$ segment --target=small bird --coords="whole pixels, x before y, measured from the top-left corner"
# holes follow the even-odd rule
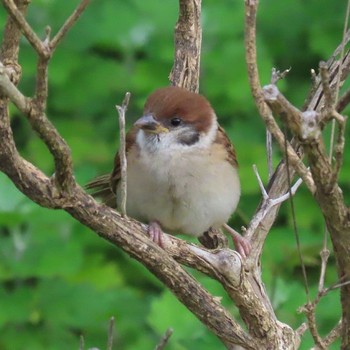
[[[235,151],[224,130],[218,124],[215,112],[205,97],[182,88],[172,86],[158,89],[149,96],[145,104],[143,116],[136,121],[126,137],[127,177],[127,198],[126,211],[128,215],[138,220],[149,224],[148,231],[152,240],[162,246],[161,239],[163,232],[181,233],[199,237],[211,229],[220,229],[228,220],[237,207],[240,196],[240,183],[238,175],[238,165]],[[120,159],[117,153],[112,174],[100,176],[88,184],[87,188],[94,190],[93,196],[102,198],[103,202],[113,208],[120,208]],[[250,243],[237,232],[231,232],[237,251],[244,257],[248,255],[250,250]]]

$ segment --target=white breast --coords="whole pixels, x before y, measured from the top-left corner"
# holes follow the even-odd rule
[[[237,170],[227,162],[224,152],[217,146],[209,148],[186,147],[172,151],[169,147],[154,152],[144,152],[138,157],[133,157],[134,161],[128,157],[127,208],[127,215],[147,223],[155,220],[159,221],[164,230],[169,232],[189,234],[195,236],[200,236],[211,227],[217,228],[226,223],[236,208],[240,197],[240,185]]]

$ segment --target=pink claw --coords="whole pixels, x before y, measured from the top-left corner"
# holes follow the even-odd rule
[[[160,225],[157,221],[153,221],[149,223],[148,232],[150,237],[152,241],[162,248],[163,248],[162,239],[163,233],[162,229]]]

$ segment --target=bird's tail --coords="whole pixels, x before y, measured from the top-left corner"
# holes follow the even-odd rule
[[[110,174],[106,174],[106,175],[99,176],[95,178],[86,184],[85,187],[94,198],[102,199],[101,200],[102,202],[108,206],[113,207],[111,208],[116,208],[117,206],[116,194],[113,191],[111,185],[111,178]]]

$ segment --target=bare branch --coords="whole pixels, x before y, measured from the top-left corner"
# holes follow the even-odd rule
[[[342,41],[340,47],[341,47],[340,56],[340,67],[339,71],[341,72],[344,63],[343,62],[345,50],[345,46],[347,39],[347,34],[349,21],[350,9],[350,3],[348,0],[347,5],[345,17],[343,30]],[[335,89],[335,103],[337,103],[338,102],[340,89],[341,83],[341,74],[338,74],[337,81]]]
[[[317,303],[308,303],[305,307],[305,313],[307,317],[309,330],[317,347],[321,350],[326,350],[326,347],[321,337],[318,332],[316,321],[315,312],[315,310]]]
[[[81,1],[77,7],[71,15],[66,21],[55,36],[51,41],[49,45],[50,48],[52,52],[53,52],[64,37],[71,28],[77,21],[82,14],[85,9],[88,5],[90,1],[91,0],[81,0]]]
[[[299,139],[303,139],[303,147],[306,154],[307,154],[316,188],[315,193],[315,197],[322,211],[326,221],[328,230],[332,238],[339,276],[348,276],[348,266],[350,266],[349,250],[350,244],[350,226],[348,222],[348,209],[344,202],[343,194],[337,183],[336,179],[341,162],[344,144],[344,140],[343,136],[344,130],[340,130],[340,136],[338,136],[339,152],[338,166],[337,164],[335,173],[329,163],[329,159],[323,142],[318,121],[318,113],[314,111],[308,111],[300,114],[295,107],[291,108],[289,103],[286,103],[286,99],[280,97],[279,91],[267,101],[272,105],[276,104],[278,106],[273,106],[282,116],[283,120]],[[350,286],[344,283],[341,287],[343,319],[350,323]],[[332,118],[337,118],[340,122],[340,127],[344,126],[344,118],[334,111],[331,114]],[[350,337],[350,331],[345,326],[344,330],[345,338]],[[330,102],[329,96],[326,102]],[[328,106],[324,109],[329,111]],[[274,91],[278,91],[276,86]],[[305,134],[305,130],[310,131]]]
[[[250,223],[249,229],[247,229],[246,234],[249,238],[252,232],[260,225],[264,218],[271,210],[275,206],[279,205],[290,198],[290,194],[289,191],[277,198],[270,198],[263,185],[255,165],[252,165],[256,176],[263,196],[263,200],[259,210],[255,214]],[[293,186],[291,190],[292,195],[294,195],[301,184],[303,179],[299,179]]]
[[[268,130],[269,130],[276,140],[283,152],[285,148],[285,143],[284,136],[273,117],[271,111],[265,102],[264,92],[261,87],[257,64],[256,41],[256,13],[258,4],[258,0],[245,0],[246,10],[245,35],[246,59],[248,70],[248,75],[252,94],[254,98],[260,114],[264,121]],[[299,157],[289,143],[287,145],[287,153],[291,164],[296,170],[298,174],[303,180],[313,194],[315,189],[310,175],[306,168],[302,163]]]
[[[323,248],[320,253],[321,259],[321,269],[319,283],[318,288],[318,292],[321,293],[324,289],[324,283],[325,275],[328,259],[330,254],[329,249],[328,250],[324,244],[324,248]],[[326,243],[326,239],[325,237],[325,241]]]
[[[37,131],[40,137],[47,145],[55,160],[56,172],[55,177],[59,185],[60,189],[69,192],[69,188],[75,184],[72,169],[72,162],[69,148],[64,139],[60,136],[58,132],[51,122],[47,119],[46,115],[36,108],[32,101],[21,94],[19,90],[12,83],[7,76],[3,67],[0,67],[0,85],[2,93],[3,93],[14,102],[17,107],[26,115],[34,130]]]
[[[117,105],[116,108],[118,112],[119,116],[120,141],[119,152],[120,161],[121,167],[121,178],[120,182],[121,186],[120,203],[120,211],[123,216],[126,216],[127,186],[127,168],[126,147],[126,143],[125,120],[125,116],[127,108],[129,103],[131,92],[127,92],[123,101],[122,106]]]
[[[266,130],[266,145],[267,157],[268,175],[269,180],[270,180],[273,174],[273,170],[272,155],[272,136],[270,131],[268,130]]]
[[[335,111],[333,111],[333,115],[334,117],[333,122],[334,124],[337,120],[338,130],[337,139],[336,144],[334,148],[335,160],[335,165],[333,171],[331,183],[336,184],[338,180],[338,178],[341,168],[343,164],[343,160],[345,144],[345,133],[346,119]]]
[[[202,35],[202,30],[200,21],[201,11],[201,0],[180,0],[179,15],[178,21],[175,28],[175,46],[174,65],[169,76],[172,85],[183,87],[194,92],[199,92],[200,55]]]
[[[308,326],[306,322],[302,323],[296,330],[296,333],[299,334],[300,337],[304,335],[304,334],[308,328]]]
[[[316,308],[322,297],[326,296],[329,292],[333,290],[341,287],[345,285],[350,284],[350,280],[341,283],[337,283],[330,287],[326,289],[319,289],[318,293],[314,301],[308,303],[299,309],[299,312],[305,312],[308,322],[308,327],[316,345],[313,349],[316,350],[327,350],[329,345],[333,342],[340,336],[341,332],[341,321],[332,329],[324,339],[322,339],[318,332],[316,321]],[[320,282],[323,284],[322,272]]]
[[[115,320],[116,319],[112,316],[110,319],[108,331],[107,349],[108,350],[112,350],[113,348],[113,335]]]
[[[340,320],[337,325],[333,328],[323,340],[324,345],[327,347],[328,347],[337,339],[338,339],[341,333],[342,326],[342,322]]]
[[[271,79],[271,84],[275,85],[278,81],[284,79],[291,70],[291,66],[290,68],[283,71],[282,72],[278,70],[274,67],[272,68]]]
[[[0,92],[8,97],[16,106],[16,107],[24,113],[28,113],[30,109],[30,99],[24,96],[11,81],[3,64],[0,61]]]
[[[160,341],[156,347],[155,350],[163,350],[167,344],[170,338],[173,333],[173,329],[172,328],[168,328],[165,333],[162,337]]]
[[[260,189],[261,192],[263,197],[263,200],[267,200],[269,197],[266,191],[260,176],[258,172],[257,167],[254,163],[253,165],[253,170],[256,176]]]
[[[344,286],[350,285],[350,279],[347,280],[338,282],[326,289],[324,291],[322,295],[322,296],[327,294],[330,291],[340,288]]]
[[[84,350],[85,345],[84,336],[82,335],[80,335],[80,337],[79,350]]]
[[[281,203],[289,199],[291,194],[294,195],[302,182],[300,178],[293,186],[290,193],[287,186],[283,188],[288,192],[282,193],[281,185],[278,181],[274,181],[272,186],[269,191],[277,197],[273,198],[265,189],[255,166],[253,166],[255,174],[256,174],[263,198],[260,205],[250,222],[249,226],[246,230],[245,237],[251,241],[253,249],[246,262],[246,266],[253,268],[257,262],[258,257],[260,256],[262,247],[267,233],[268,232],[260,228],[264,227],[266,222],[271,216],[275,215]],[[279,179],[280,175],[283,170],[286,171],[284,166],[277,169],[277,176],[273,180]],[[273,190],[275,185],[277,187],[278,191]],[[276,196],[277,192],[279,196]]]
[[[7,115],[0,120],[0,136],[5,145],[0,148],[0,167],[16,184],[21,190],[38,203],[45,206],[63,208],[79,221],[99,233],[102,237],[119,246],[133,257],[140,261],[162,281],[177,297],[186,306],[223,341],[228,348],[232,348],[233,344],[239,344],[248,349],[267,348],[283,348],[286,343],[298,344],[300,333],[277,321],[261,280],[258,262],[264,240],[281,203],[294,193],[303,180],[298,180],[291,190],[286,192],[286,179],[284,173],[286,165],[282,162],[270,180],[269,191],[265,190],[257,171],[256,172],[263,195],[263,200],[247,232],[250,237],[258,237],[252,260],[243,263],[238,254],[230,249],[207,250],[166,235],[163,250],[153,244],[146,235],[142,225],[119,214],[103,205],[99,205],[83,192],[74,181],[69,148],[45,115],[45,110],[47,95],[47,65],[51,54],[86,6],[89,1],[83,0],[50,43],[49,32],[40,46],[34,38],[31,43],[39,54],[36,95],[34,99],[29,100],[18,91],[4,72],[0,72],[0,83],[1,91],[12,99],[15,103],[27,116],[32,126],[44,141],[55,159],[57,181],[53,185],[51,180],[30,164],[20,157],[15,147]],[[193,91],[198,91],[199,63],[199,56],[201,33],[199,21],[200,9],[200,0],[180,0],[180,15],[177,27],[178,40],[187,41],[188,46],[177,46],[175,53],[175,62],[171,77],[173,84],[183,86]],[[274,135],[282,150],[286,142],[284,136],[273,117],[271,111],[265,102],[257,71],[255,40],[255,19],[258,1],[246,0],[247,15],[246,26],[253,25],[247,32],[247,60],[253,94],[268,129]],[[209,294],[176,261],[193,267],[213,277],[222,283],[227,292],[237,305],[247,326],[247,332],[222,306],[217,299]],[[300,159],[300,154],[287,142],[287,154],[293,166],[318,200],[325,199],[324,193],[318,193],[320,181],[315,184],[310,172]],[[291,123],[298,121],[305,124],[307,117],[296,109],[295,114],[287,115]],[[126,96],[122,106],[117,106],[118,113],[124,116],[127,108],[129,96]],[[307,131],[305,146],[310,148],[312,132]],[[317,114],[307,116],[317,126],[316,132],[319,128]],[[28,24],[19,19],[19,27],[29,35],[30,31],[22,29]],[[342,159],[343,140],[339,138],[339,154]],[[327,192],[332,201],[343,198]],[[278,101],[286,109],[293,107],[285,102]],[[318,169],[314,170],[314,162],[310,161],[313,174],[317,174]],[[295,127],[294,133],[300,135],[302,128]],[[125,149],[125,135],[121,135],[123,147]],[[338,192],[336,184],[328,190]],[[318,141],[320,132],[312,137]],[[40,52],[43,46],[49,52]],[[338,216],[344,215],[344,207]],[[343,282],[342,289],[348,285]],[[125,151],[121,155],[125,159]],[[339,117],[333,114],[332,118]]]
[[[36,87],[35,96],[32,102],[37,110],[41,113],[45,113],[48,94],[48,68],[49,60],[47,57],[39,56],[37,68],[36,83]]]
[[[50,56],[50,52],[43,43],[33,30],[26,20],[22,13],[15,4],[13,0],[2,0],[5,7],[12,18],[17,24],[20,30],[35,50],[40,56],[48,57]]]
[[[329,81],[330,81],[330,77],[327,64],[326,62],[321,61],[319,64],[320,73],[324,96],[325,102],[326,112],[324,113],[329,114],[330,114],[334,107],[334,95],[331,89]]]
[[[221,339],[225,342],[230,343],[235,343],[243,345],[249,349],[253,349],[256,344],[253,338],[245,333],[241,327],[218,302],[185,271],[168,253],[169,246],[169,242],[181,242],[173,237],[165,236],[163,242],[167,251],[165,251],[151,241],[139,223],[134,220],[122,218],[117,212],[103,205],[99,205],[81,191],[77,191],[76,194],[78,196],[77,205],[66,209],[71,215],[91,228],[95,231],[99,232],[102,237],[119,246],[134,258],[140,261],[160,279],[177,297],[184,305],[188,308]],[[183,258],[184,254],[184,250],[177,250],[177,258]],[[196,300],[202,300],[199,305]]]
[[[333,90],[339,87],[339,90],[349,73],[350,65],[350,58],[349,51],[345,52],[343,59],[340,60],[336,57],[341,53],[343,46],[343,41],[336,49],[329,60],[327,61],[327,65],[329,73],[330,80],[329,81],[330,88]],[[307,110],[320,112],[323,108],[324,104],[324,97],[323,88],[320,77],[312,79],[314,80],[314,84],[304,105],[302,111]],[[348,31],[345,38],[344,45],[348,43],[350,39],[350,31]]]
[[[41,58],[49,59],[59,43],[79,18],[89,3],[89,0],[82,0],[72,14],[67,20],[52,40],[50,43],[47,39],[42,42],[40,39],[28,23],[13,1],[9,0],[2,0],[3,3],[8,12],[17,24],[19,28]]]
[[[340,113],[347,107],[350,102],[350,89],[348,89],[341,97],[338,102],[336,106],[336,111]]]

